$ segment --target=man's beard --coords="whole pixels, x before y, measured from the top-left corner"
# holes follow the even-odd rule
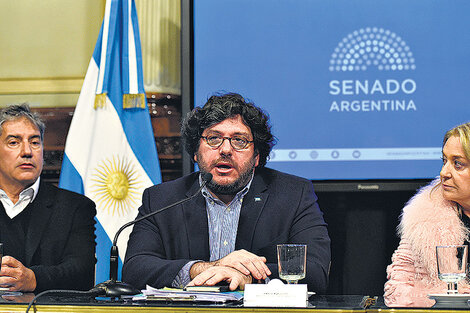
[[[207,184],[208,189],[210,189],[214,194],[225,195],[235,195],[240,191],[247,185],[251,178],[255,167],[255,158],[252,158],[249,162],[249,167],[245,171],[241,173],[239,178],[232,183],[227,185],[222,185],[218,184],[213,180]],[[200,171],[203,175],[207,172],[200,163]]]

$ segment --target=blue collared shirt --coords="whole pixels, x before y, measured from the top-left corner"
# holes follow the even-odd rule
[[[244,197],[250,188],[253,179],[253,175],[246,186],[236,194],[232,201],[227,205],[219,199],[213,196],[206,187],[201,190],[206,202],[206,208],[208,219],[209,242],[210,252],[210,261],[218,260],[224,257],[234,251],[240,213]],[[189,272],[192,265],[202,260],[195,260],[187,263],[179,272],[172,284],[173,287],[178,287],[182,288],[191,281]],[[199,179],[199,184],[202,185],[202,178],[200,174]]]

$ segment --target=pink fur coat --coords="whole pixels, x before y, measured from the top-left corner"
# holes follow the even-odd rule
[[[440,186],[433,190],[440,180],[436,179],[429,185],[421,189],[406,205],[403,210],[398,230],[401,240],[399,245],[392,257],[392,264],[387,267],[387,281],[385,285],[384,292],[385,305],[395,307],[431,307],[435,302],[426,296],[432,293],[445,293],[447,288],[445,283],[440,281],[437,274],[437,269],[435,247],[439,245],[452,245],[463,244],[469,233],[461,221],[456,209],[456,205],[442,197],[442,190]],[[470,292],[468,285],[464,283],[459,283],[460,292]]]

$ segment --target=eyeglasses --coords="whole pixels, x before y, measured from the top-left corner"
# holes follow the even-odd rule
[[[243,136],[225,137],[215,135],[212,135],[208,136],[201,136],[206,142],[210,147],[216,148],[220,147],[223,143],[226,138],[230,143],[233,149],[238,150],[242,150],[246,148],[249,144],[254,142],[255,141],[250,141],[245,137]]]

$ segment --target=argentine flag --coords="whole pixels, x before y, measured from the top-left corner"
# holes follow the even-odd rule
[[[97,252],[96,283],[109,279],[109,258],[111,243],[118,229],[125,223],[135,219],[144,188],[161,182],[158,158],[143,85],[142,61],[140,40],[136,10],[134,0],[107,0],[104,19],[92,58],[89,65],[68,134],[60,178],[59,187],[86,195],[96,203],[97,211]],[[121,233],[118,242],[121,268],[131,227]]]

